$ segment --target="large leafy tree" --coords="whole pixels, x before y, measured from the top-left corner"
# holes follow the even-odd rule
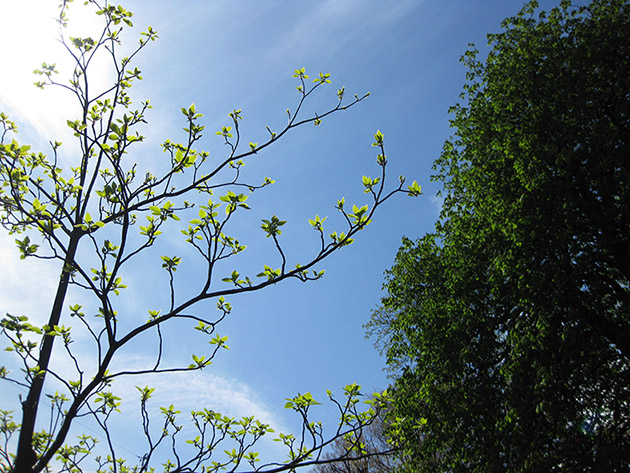
[[[329,398],[341,417],[329,438],[308,411],[317,403],[308,392],[289,399],[285,407],[296,412],[302,424],[300,435],[274,434],[287,450],[287,457],[272,463],[261,462],[255,444],[272,429],[252,418],[234,419],[198,406],[185,430],[178,410],[172,405],[157,409],[151,403],[153,388],[138,386],[140,420],[136,434],[147,445],[143,456],[135,462],[121,458],[115,446],[120,444],[112,430],[123,394],[116,382],[122,378],[206,369],[219,351],[227,347],[227,336],[217,333],[219,324],[232,310],[226,297],[263,289],[290,279],[316,280],[324,273],[316,266],[329,255],[352,243],[354,236],[369,224],[376,208],[401,191],[415,196],[421,192],[416,182],[403,191],[403,177],[389,189],[385,188],[386,160],[382,133],[375,133],[379,177],[363,177],[362,184],[370,204],[356,206],[338,200],[341,223],[336,232],[325,231],[325,219],[315,215],[309,222],[318,236],[315,247],[294,259],[283,249],[281,234],[285,222],[274,214],[261,221],[261,237],[274,248],[275,261],[260,262],[257,274],[239,274],[232,262],[247,249],[233,233],[233,222],[250,207],[249,196],[273,183],[269,178],[253,183],[242,170],[246,161],[260,155],[297,126],[319,123],[331,114],[348,109],[366,98],[356,96],[348,101],[341,87],[329,108],[309,115],[302,109],[313,93],[331,82],[327,73],[310,79],[303,68],[295,71],[297,102],[287,113],[287,123],[275,131],[268,127],[265,142],[245,144],[239,125],[244,116],[239,109],[230,113],[228,123],[215,133],[225,142],[225,156],[210,160],[208,151],[198,150],[204,130],[202,116],[194,105],[183,108],[184,141],[166,139],[162,145],[164,159],[136,162],[131,157],[145,137],[140,132],[150,106],[148,101],[133,105],[130,86],[142,78],[140,70],[132,65],[135,56],[158,36],[152,28],[143,33],[135,49],[121,49],[121,30],[132,26],[130,11],[106,2],[88,1],[103,21],[103,29],[96,38],[66,37],[64,30],[69,0],[62,2],[60,14],[60,40],[74,60],[74,71],[69,83],[57,81],[54,64],[42,65],[38,87],[63,86],[78,102],[81,115],[67,122],[77,141],[75,150],[54,140],[50,157],[15,140],[16,125],[3,112],[0,116],[0,222],[15,238],[21,258],[46,258],[59,269],[58,287],[46,323],[38,323],[21,314],[7,314],[0,324],[21,375],[0,367],[0,378],[25,388],[19,424],[8,410],[0,410],[0,471],[81,471],[92,453],[95,462],[86,468],[101,471],[152,471],[156,464],[164,464],[165,471],[294,471],[296,467],[331,461],[322,457],[322,451],[337,438],[356,438],[376,417],[387,396],[368,401],[373,405],[360,409],[360,387],[350,384],[341,399]],[[166,297],[156,297],[153,305],[140,314],[118,296],[127,289],[125,275],[140,255],[153,255],[154,263],[162,268]],[[191,364],[173,365],[164,357],[164,345],[173,335],[174,326],[207,335],[210,347],[191,355]],[[108,59],[115,79],[109,88],[94,90],[92,64],[100,59]],[[145,347],[153,361],[139,368],[123,363],[126,349]],[[170,228],[190,247],[189,260],[173,254],[172,239],[165,239]],[[75,426],[77,418],[90,423],[104,445],[97,446],[97,436],[82,434]],[[90,343],[91,358],[79,355],[75,341]],[[182,296],[177,279],[187,271],[191,282]],[[218,309],[214,317],[203,310],[203,301],[214,301]]]
[[[396,378],[394,411],[408,420],[405,429],[414,471],[629,471],[630,460],[630,1],[599,0],[577,8],[566,1],[548,12],[539,11],[536,1],[528,3],[516,17],[505,19],[501,33],[489,35],[490,52],[484,61],[473,47],[462,57],[469,70],[461,103],[452,108],[454,135],[435,164],[436,180],[443,182],[444,205],[434,232],[415,241],[405,240],[384,283],[387,293],[368,327],[385,354]]]

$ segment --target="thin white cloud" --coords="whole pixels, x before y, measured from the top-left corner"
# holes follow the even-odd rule
[[[437,218],[440,214],[444,203],[444,196],[435,194],[430,196],[429,197],[431,207],[433,210]]]
[[[7,312],[16,315],[27,315],[35,324],[43,324],[47,319],[50,308],[50,303],[53,299],[57,285],[59,265],[52,264],[48,261],[31,258],[27,260],[21,260],[14,239],[23,237],[20,235],[9,236],[4,231],[0,235],[0,261],[2,261],[2,284],[0,284],[0,317],[4,317]]]
[[[251,415],[261,422],[269,425],[274,431],[266,436],[254,447],[254,451],[259,451],[263,459],[275,461],[286,456],[285,448],[279,443],[272,440],[280,433],[290,433],[291,429],[287,426],[281,409],[274,409],[267,405],[258,392],[246,383],[215,374],[209,369],[199,372],[144,375],[119,378],[108,389],[121,399],[120,413],[115,416],[111,431],[115,449],[119,454],[133,462],[135,456],[142,457],[146,448],[140,413],[139,393],[135,386],[156,388],[148,404],[152,435],[158,436],[163,421],[159,408],[173,405],[178,412],[178,421],[184,428],[180,435],[178,448],[185,448],[185,441],[198,435],[189,419],[191,411],[209,409],[235,419]],[[102,431],[93,422],[90,417],[77,419],[73,426],[71,437],[84,433],[95,436],[105,448],[106,442]],[[124,361],[126,369],[146,368],[154,362],[143,355],[128,355]],[[54,363],[58,374],[76,376],[72,362],[63,355],[55,357]],[[0,395],[3,407],[18,410],[16,392],[12,390]],[[80,360],[90,356],[85,346],[75,346],[74,353]],[[51,378],[47,383],[47,392],[64,391],[58,382]],[[48,424],[47,409],[43,409],[40,420],[42,426]],[[230,449],[234,446],[228,442],[220,449]],[[167,450],[159,455],[170,455]],[[279,407],[284,402],[278,399]]]
[[[380,31],[389,28],[418,6],[419,1],[405,0],[372,3],[361,0],[341,1],[335,0],[327,0],[322,2],[318,2],[304,14],[291,30],[281,37],[278,46],[287,53],[298,45],[300,49],[307,50],[318,47],[330,54],[343,48],[348,42],[358,40],[365,31]]]
[[[273,440],[280,433],[291,433],[283,418],[276,410],[272,409],[252,387],[240,381],[215,374],[209,368],[201,372],[185,373],[159,374],[122,378],[115,381],[111,390],[122,399],[121,409],[123,416],[117,424],[116,428],[127,433],[129,441],[123,444],[128,450],[137,454],[142,453],[144,439],[141,430],[139,393],[136,388],[147,386],[155,389],[149,404],[149,412],[154,426],[160,426],[162,421],[159,408],[173,405],[178,412],[178,420],[184,427],[180,441],[195,437],[197,433],[190,422],[190,412],[204,409],[208,409],[236,419],[251,415],[261,422],[270,426],[275,431],[265,436],[253,450],[259,451],[263,457],[275,460],[283,458],[286,454],[284,447]],[[136,365],[145,367],[152,362],[140,357],[132,357],[125,360],[128,367]],[[224,444],[220,449],[231,449],[233,445]],[[119,442],[121,437],[114,437]]]
[[[269,424],[277,431],[287,431],[286,425],[262,399],[256,391],[244,382],[214,374],[209,367],[207,370],[190,373],[176,373],[164,375],[148,375],[136,378],[130,377],[117,382],[117,386],[128,388],[147,385],[155,389],[154,397],[151,403],[155,406],[166,406],[173,404],[183,412],[207,408],[231,417],[255,416],[259,421]],[[127,402],[138,402],[133,399]],[[129,396],[135,398],[138,396]]]

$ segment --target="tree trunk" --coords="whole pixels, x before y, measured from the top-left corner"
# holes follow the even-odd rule
[[[44,383],[52,352],[55,338],[54,336],[44,335],[41,342],[38,367],[42,374],[34,378],[29,390],[27,397],[22,403],[22,420],[16,456],[12,473],[21,473],[32,472],[38,458],[32,447],[32,442],[39,405]],[[76,228],[71,234],[58,287],[48,324],[51,328],[59,323],[70,278],[70,269],[74,264],[74,258],[82,232]]]

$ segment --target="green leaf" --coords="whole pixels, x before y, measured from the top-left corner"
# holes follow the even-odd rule
[[[407,195],[412,196],[418,196],[422,194],[422,191],[420,185],[414,180],[411,186],[408,186],[407,189],[408,190]]]
[[[382,146],[383,144],[384,137],[380,130],[377,130],[377,131],[374,136],[375,142],[371,145],[374,146]]]

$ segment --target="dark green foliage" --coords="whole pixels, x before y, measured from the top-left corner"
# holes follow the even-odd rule
[[[505,20],[502,33],[488,36],[491,51],[483,63],[473,49],[462,58],[469,69],[462,103],[452,108],[455,134],[435,164],[435,179],[444,183],[444,205],[434,233],[413,242],[405,239],[384,286],[388,293],[367,328],[380,344],[396,377],[396,414],[406,418],[412,471],[630,471],[630,1],[603,0],[578,8],[566,2],[546,14],[532,1],[516,17]]]

